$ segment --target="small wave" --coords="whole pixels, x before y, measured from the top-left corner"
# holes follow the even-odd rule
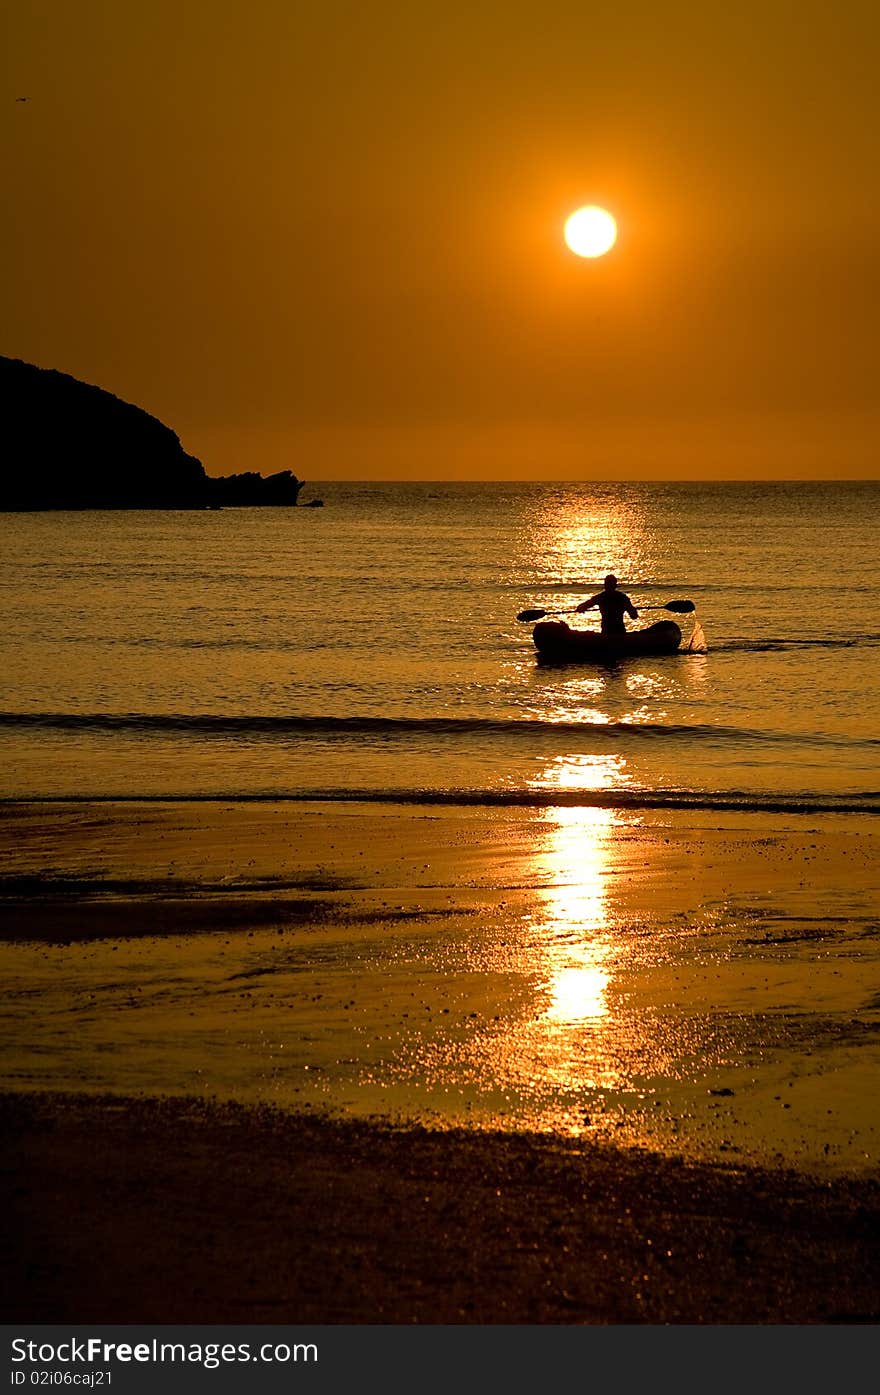
[[[737,743],[819,744],[841,746],[880,745],[880,738],[860,738],[809,733],[790,733],[733,726],[639,722],[552,721],[530,718],[330,716],[241,714],[89,713],[0,712],[0,728],[118,733],[255,737],[316,736],[386,736],[412,737],[437,736],[488,736],[527,740],[564,738],[652,741],[721,741]]]
[[[171,803],[175,804],[246,803],[346,803],[551,809],[556,808],[601,808],[613,810],[676,810],[805,815],[836,814],[880,815],[880,790],[836,795],[799,792],[783,795],[762,791],[713,791],[689,789],[554,789],[542,788],[484,789],[462,788],[435,789],[357,788],[212,792],[127,792],[75,795],[0,796],[0,805]]]

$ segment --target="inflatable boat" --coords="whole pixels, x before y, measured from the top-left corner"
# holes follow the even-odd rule
[[[615,663],[628,657],[669,655],[678,651],[682,638],[682,632],[678,624],[670,620],[662,620],[646,628],[632,631],[612,641],[598,632],[573,629],[564,621],[546,621],[536,624],[533,630],[533,638],[540,660],[553,663],[587,662],[601,664]]]

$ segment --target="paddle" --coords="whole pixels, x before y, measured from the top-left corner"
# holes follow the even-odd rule
[[[696,604],[691,600],[682,599],[671,601],[662,605],[654,605],[639,607],[640,612],[646,610],[664,610],[676,613],[690,613],[696,610]],[[578,613],[578,608],[556,611],[552,611],[536,608],[521,611],[516,617],[517,621],[526,622],[537,621],[549,615],[558,615]]]

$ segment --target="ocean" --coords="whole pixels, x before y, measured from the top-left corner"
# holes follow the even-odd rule
[[[323,509],[8,514],[0,516],[0,798],[91,797],[352,799],[436,802],[880,811],[880,484],[870,483],[546,484],[322,483]],[[639,608],[692,599],[708,652],[629,660],[614,667],[541,667],[519,611],[529,606],[565,611],[596,591],[610,569]],[[693,621],[680,616],[686,644]]]

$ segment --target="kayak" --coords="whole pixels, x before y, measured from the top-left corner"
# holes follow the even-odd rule
[[[670,620],[662,620],[646,628],[628,632],[618,640],[610,641],[596,631],[575,630],[563,621],[549,621],[538,623],[533,630],[533,640],[541,660],[556,663],[582,662],[611,663],[633,656],[659,656],[675,653],[679,648],[683,634],[678,624]]]

